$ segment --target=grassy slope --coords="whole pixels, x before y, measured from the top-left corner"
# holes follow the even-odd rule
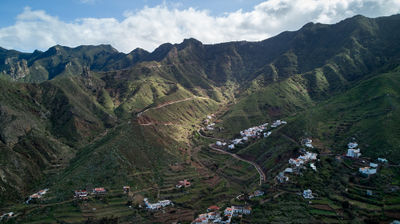
[[[399,161],[399,133],[400,135],[398,124],[400,120],[398,113],[400,94],[398,87],[400,80],[400,74],[398,69],[386,73],[377,75],[367,80],[362,81],[349,90],[332,98],[318,106],[296,116],[287,131],[292,136],[308,134],[325,142],[327,146],[337,150],[340,152],[345,150],[345,145],[354,136],[361,144],[361,148],[364,155],[375,158],[379,156],[389,158],[395,161]]]

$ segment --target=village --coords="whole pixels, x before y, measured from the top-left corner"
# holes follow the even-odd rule
[[[260,190],[256,190],[253,192],[247,193],[243,193],[233,198],[229,205],[221,206],[222,203],[215,202],[222,207],[215,205],[208,206],[205,213],[200,214],[191,222],[195,224],[206,223],[219,223],[223,224],[236,223],[241,219],[246,217],[252,214],[252,206],[257,205],[260,201],[251,201],[257,198],[263,198],[263,201],[268,201],[264,191]],[[298,150],[296,157],[289,158],[285,167],[274,178],[275,184],[283,186],[291,182],[291,178],[295,176],[301,176],[303,172],[309,169],[316,174],[320,167],[317,167],[320,155],[318,153],[318,147],[314,147],[312,138],[305,138],[299,141],[303,147]],[[245,129],[239,132],[241,138],[235,138],[228,141],[218,140],[212,146],[228,152],[237,148],[246,143],[254,143],[255,141],[267,138],[273,133],[274,129],[288,123],[283,120],[275,120],[271,125],[265,123]],[[368,178],[373,175],[377,174],[379,167],[388,163],[388,159],[380,158],[373,162],[366,158],[361,157],[361,149],[356,141],[352,141],[347,144],[347,150],[345,154],[335,156],[337,160],[349,159],[357,162],[359,175],[364,178]],[[166,209],[177,207],[172,198],[161,197],[162,200],[155,200],[154,202],[146,196],[138,206],[142,211],[146,211],[150,213],[155,213],[159,212],[164,213]],[[73,192],[73,198],[77,201],[84,201],[93,200],[93,198],[100,199],[108,195],[108,190],[104,187],[96,187],[92,189],[78,189]],[[318,198],[318,194],[314,193],[312,188],[305,187],[297,194],[309,202]],[[29,196],[25,203],[28,204],[35,204],[49,192],[48,187]],[[176,182],[174,188],[178,190],[190,189],[195,184],[192,179],[183,179]],[[205,128],[210,131],[215,130],[216,124],[212,122],[215,115],[207,115],[207,119],[204,120]],[[13,212],[8,212],[0,216],[0,220],[16,217]],[[121,189],[123,193],[129,195],[131,186],[124,185]],[[367,190],[366,194],[371,196],[375,193],[371,190]],[[129,204],[129,208],[133,207]]]
[[[272,133],[272,131],[267,131],[268,129],[268,123],[266,123],[256,126],[240,131],[240,134],[241,138],[237,138],[229,141],[216,141],[215,146],[225,150],[232,150],[239,145],[243,144],[250,141],[250,140],[259,139],[262,137],[265,138],[269,137]],[[271,129],[276,128],[282,125],[287,124],[287,122],[283,120],[277,120],[272,123],[270,127]],[[210,123],[214,126],[215,126],[215,123]]]

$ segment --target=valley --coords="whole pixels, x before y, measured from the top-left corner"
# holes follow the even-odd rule
[[[14,213],[0,221],[6,223],[191,223],[211,206],[219,207],[221,222],[230,223],[387,223],[400,218],[400,88],[400,15],[372,19],[358,15],[332,25],[309,23],[298,31],[286,32],[260,42],[234,42],[206,45],[194,39],[187,39],[181,44],[164,44],[151,53],[137,50],[125,55],[106,45],[70,48],[57,45],[45,52],[25,53],[0,49],[0,59],[9,63],[0,65],[0,214]],[[358,142],[361,154],[356,156],[348,144]],[[361,171],[376,165],[375,173],[366,175]],[[49,188],[48,192],[41,195],[40,190]],[[100,194],[92,189],[102,189]],[[20,71],[20,64],[27,65]],[[157,209],[146,204],[151,202]]]

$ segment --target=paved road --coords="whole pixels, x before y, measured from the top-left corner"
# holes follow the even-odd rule
[[[259,174],[260,176],[260,185],[264,182],[266,181],[266,175],[260,166],[256,163],[252,161],[244,159],[236,154],[214,147],[213,144],[210,144],[209,147],[221,153],[230,155],[235,158],[242,161],[250,164],[254,166]],[[198,134],[203,137],[205,138],[217,140],[221,141],[225,141],[222,139],[215,138],[213,137],[205,136],[201,134],[200,130],[197,130]]]

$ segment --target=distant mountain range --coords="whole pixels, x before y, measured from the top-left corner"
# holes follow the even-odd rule
[[[282,131],[288,138],[297,139],[311,135],[328,148],[338,153],[344,152],[346,143],[353,137],[362,142],[362,154],[372,158],[385,157],[394,162],[400,163],[400,15],[372,19],[357,15],[333,25],[309,23],[297,31],[282,33],[274,37],[258,42],[245,41],[206,45],[195,39],[187,39],[179,44],[163,44],[151,53],[139,48],[127,54],[119,52],[110,45],[67,47],[57,45],[44,52],[25,53],[0,48],[0,205],[21,199],[37,186],[50,185],[52,189],[60,189],[56,196],[61,199],[68,196],[72,190],[97,185],[110,187],[122,185],[127,181],[136,182],[139,187],[156,184],[161,185],[163,175],[171,164],[184,163],[190,157],[185,150],[190,150],[188,145],[193,143],[193,134],[206,115],[217,111],[223,107],[229,108],[220,118],[222,130],[218,135],[231,137],[245,128],[274,119],[285,118],[290,122]],[[266,170],[271,169],[269,159],[277,159],[279,155],[261,153],[257,148],[251,147],[239,152],[242,156],[253,159]],[[152,170],[148,178],[139,178],[130,174]],[[157,110],[151,108],[176,101],[183,101]]]

